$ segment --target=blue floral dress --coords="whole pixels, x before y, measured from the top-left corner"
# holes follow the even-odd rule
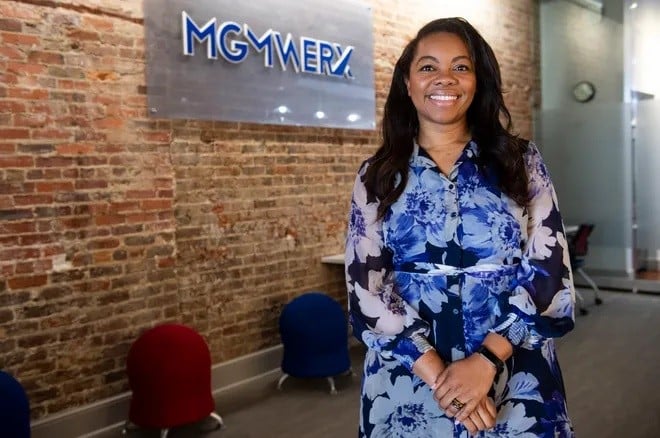
[[[430,344],[447,363],[461,359],[476,351],[489,331],[506,337],[514,345],[514,354],[506,363],[504,371],[496,377],[491,394],[498,408],[496,427],[476,435],[482,437],[572,437],[573,433],[566,407],[564,387],[553,340],[573,329],[575,297],[566,240],[554,190],[538,149],[530,143],[525,159],[529,179],[531,200],[524,209],[499,190],[496,183],[482,172],[476,162],[479,151],[477,143],[470,141],[448,176],[444,175],[425,151],[415,144],[409,167],[409,177],[404,191],[382,220],[377,220],[378,201],[367,194],[363,180],[369,161],[362,164],[354,186],[346,245],[346,271],[352,331],[367,347],[362,385],[359,436],[379,438],[468,437],[467,429],[447,417],[432,397],[431,388],[410,371],[413,364]]]

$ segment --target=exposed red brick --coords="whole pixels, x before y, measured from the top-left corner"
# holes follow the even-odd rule
[[[0,138],[5,140],[14,139],[26,139],[30,137],[30,130],[23,128],[0,128]]]
[[[144,140],[148,142],[167,142],[171,141],[171,133],[169,132],[145,132],[144,135]]]
[[[17,290],[36,287],[45,285],[47,282],[47,275],[38,275],[34,276],[31,276],[8,278],[7,283],[10,289]]]
[[[7,91],[7,97],[11,98],[22,99],[29,99],[33,100],[46,99],[48,98],[48,91],[44,89],[31,89],[12,87]]]
[[[53,202],[53,197],[50,195],[18,195],[14,197],[14,201],[17,206],[27,205],[31,205],[48,204]]]
[[[93,255],[93,263],[96,264],[105,264],[113,261],[113,252],[111,251],[101,251],[99,252],[95,252]]]
[[[147,211],[150,210],[166,210],[172,207],[172,200],[145,200],[140,202],[140,208]]]
[[[29,156],[12,156],[6,157],[0,156],[0,168],[15,168],[30,167],[34,166],[34,159]],[[0,135],[2,135],[2,131],[0,128]]]
[[[16,150],[16,145],[14,144],[4,144],[0,143],[0,155],[10,155],[15,154]]]
[[[36,139],[72,139],[72,134],[70,130],[64,129],[48,128],[43,129],[35,129],[31,130],[31,138]]]
[[[64,167],[73,166],[75,163],[74,159],[69,157],[38,157],[36,161],[36,166],[40,168],[47,167]]]
[[[0,58],[4,58],[16,60],[22,60],[26,59],[24,52],[15,47],[7,46],[0,46]],[[5,83],[9,83],[7,80]]]
[[[76,217],[72,218],[66,218],[60,219],[60,222],[63,227],[67,229],[73,229],[84,228],[90,226],[92,222],[91,218],[85,217]]]
[[[156,191],[154,190],[130,190],[126,192],[126,198],[129,199],[136,199],[155,198],[156,196]]]
[[[49,120],[45,114],[33,113],[29,113],[25,114],[14,114],[14,126],[37,127],[42,127],[46,125]]]
[[[46,68],[42,65],[33,63],[9,62],[7,65],[7,71],[15,73],[20,76],[24,76],[37,75],[43,74]]]
[[[28,56],[28,61],[40,64],[64,64],[64,57],[62,53],[51,52],[37,51],[31,51]]]
[[[72,40],[81,41],[98,41],[99,37],[98,33],[94,32],[76,29],[69,32],[68,35]]]
[[[59,154],[64,155],[71,155],[86,154],[90,153],[94,151],[94,146],[90,144],[83,144],[77,143],[75,144],[63,144],[57,145],[56,149]]]
[[[55,237],[51,234],[33,234],[29,235],[20,235],[20,245],[25,246],[42,245],[52,243]],[[48,264],[50,264],[51,260],[47,260]],[[43,261],[46,262],[46,260]]]
[[[108,129],[108,128],[112,129],[121,128],[125,123],[124,119],[112,117],[98,120],[93,123],[94,127],[101,129]]]
[[[36,45],[39,43],[39,39],[37,36],[24,34],[3,32],[0,32],[0,38],[2,39],[3,43],[11,45],[28,46]]]
[[[123,215],[99,215],[94,218],[95,223],[97,226],[114,225],[125,223],[126,219]]]
[[[37,192],[59,192],[63,191],[66,192],[71,191],[75,188],[71,181],[50,181],[48,182],[37,182],[36,185]]]

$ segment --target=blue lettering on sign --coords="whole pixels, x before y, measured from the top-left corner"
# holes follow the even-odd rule
[[[214,17],[201,27],[197,26],[187,14],[183,11],[182,16],[184,37],[183,38],[183,50],[184,54],[192,56],[194,53],[193,39],[201,43],[207,40],[207,58],[213,59],[217,59],[216,32],[216,20]]]
[[[272,68],[274,64],[274,57],[277,56],[281,70],[285,71],[290,64],[295,72],[344,78],[353,78],[350,66],[350,59],[354,51],[354,46],[343,46],[335,42],[329,42],[304,36],[299,38],[299,44],[295,43],[291,34],[287,33],[284,38],[280,32],[269,29],[259,37],[247,24],[242,25],[231,20],[218,24],[215,16],[200,27],[185,11],[182,11],[182,27],[183,55],[194,56],[196,44],[206,44],[207,59],[218,59],[218,52],[226,61],[237,64],[242,62],[250,55],[250,46],[255,52],[263,53],[265,67]]]
[[[273,67],[272,42],[272,37],[273,33],[272,30],[268,30],[258,39],[251,29],[250,29],[246,23],[244,26],[244,33],[248,40],[248,41],[256,51],[260,52],[265,50],[264,62],[264,66],[271,68]]]
[[[278,59],[279,59],[282,70],[285,70],[290,58],[296,72],[300,72],[300,61],[294,45],[292,39],[291,34],[287,34],[285,42],[283,44],[281,35],[279,32],[275,32],[275,38],[276,42]]]

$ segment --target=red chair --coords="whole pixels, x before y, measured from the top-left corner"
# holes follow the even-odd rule
[[[602,304],[602,300],[599,296],[599,289],[595,282],[588,275],[583,269],[584,261],[588,251],[588,239],[594,228],[594,224],[580,224],[577,230],[572,236],[569,241],[569,253],[571,266],[573,273],[578,273],[591,287],[595,293],[594,300],[596,305]],[[579,302],[579,310],[581,315],[586,315],[588,312],[584,305],[584,299],[581,293],[576,288],[576,296]]]
[[[202,336],[192,329],[180,324],[162,324],[146,331],[134,342],[129,351],[126,364],[129,383],[132,394],[128,421],[123,433],[133,426],[161,429],[161,438],[166,438],[170,428],[200,421],[210,416],[216,420],[219,428],[224,424],[221,418],[215,411],[215,403],[211,391],[211,356],[207,345]]]

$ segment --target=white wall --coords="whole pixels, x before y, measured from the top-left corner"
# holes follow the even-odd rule
[[[556,0],[541,4],[541,72],[543,109],[563,108],[567,103],[574,103],[571,94],[572,86],[579,81],[588,80],[596,86],[596,95],[592,103],[622,102],[623,84],[623,28],[622,24],[592,11],[566,1]]]
[[[626,19],[630,20],[633,31],[632,87],[637,90],[655,95],[660,100],[660,0],[636,0],[638,7],[627,12]]]
[[[536,116],[535,135],[540,145],[558,194],[561,212],[567,225],[588,222],[597,225],[591,238],[588,268],[623,274],[631,274],[632,228],[632,170],[629,127],[630,107],[623,105],[623,25],[617,21],[567,1],[556,0],[542,2],[540,10],[542,107]],[[582,80],[588,80],[596,86],[596,97],[586,104],[574,101],[571,92],[573,85]],[[609,1],[607,7],[613,7]]]
[[[660,188],[660,0],[636,0],[637,8],[626,11],[626,25],[630,25],[632,41],[630,84],[631,89],[654,95],[654,99],[640,101],[636,109],[635,151],[636,155],[635,178],[637,197],[636,207],[638,220],[638,245],[644,252],[651,265],[657,267],[660,263],[660,196],[658,192]]]

